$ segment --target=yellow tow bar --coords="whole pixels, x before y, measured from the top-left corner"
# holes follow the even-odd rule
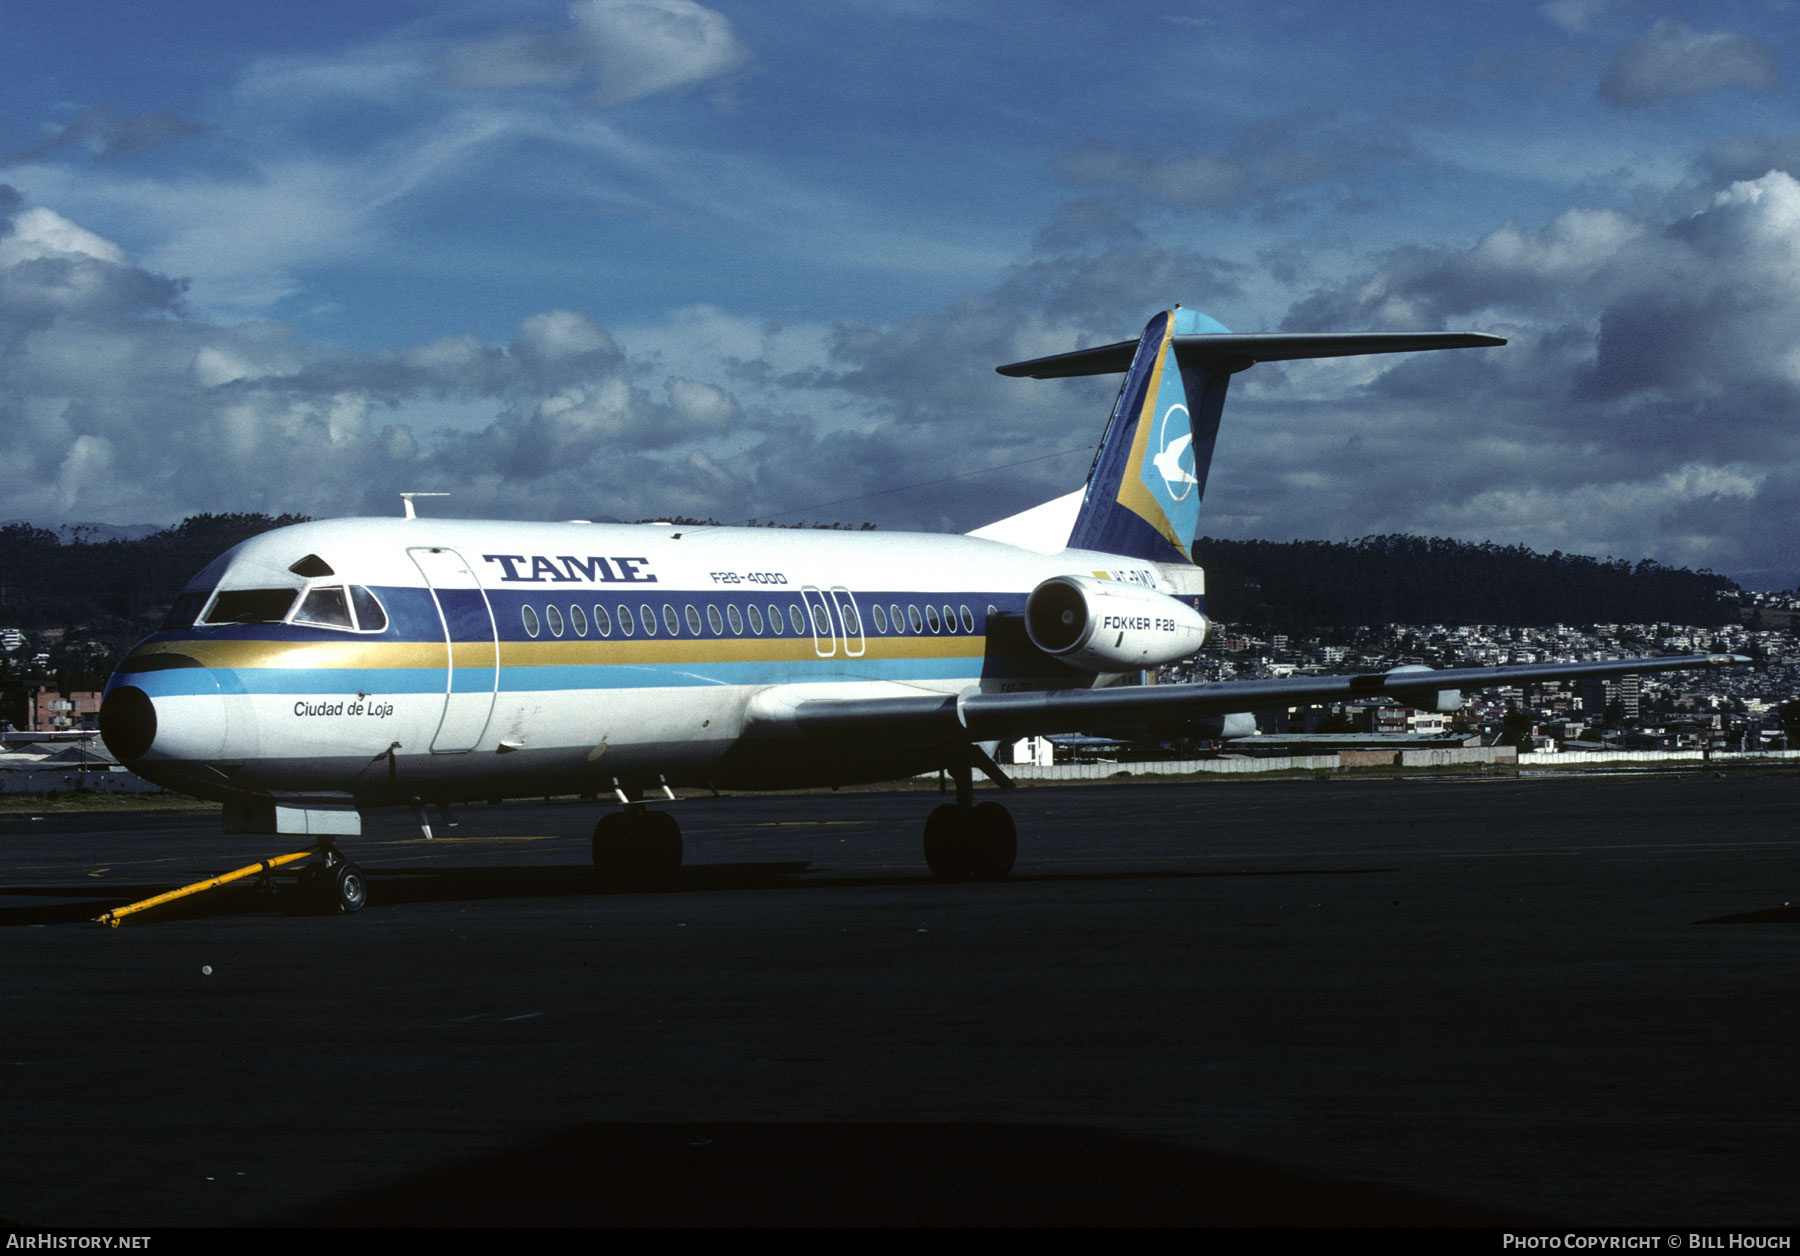
[[[117,928],[124,917],[176,900],[202,893],[251,876],[265,874],[273,869],[311,857],[318,853],[317,847],[276,857],[103,913],[93,921]]]

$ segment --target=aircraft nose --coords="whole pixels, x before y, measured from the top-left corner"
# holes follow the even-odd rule
[[[155,704],[143,690],[132,684],[112,688],[103,701],[99,719],[102,740],[109,751],[123,764],[143,758],[155,741],[158,723]]]
[[[215,671],[189,656],[166,653],[130,657],[115,674],[102,704],[99,722],[103,741],[120,762],[132,767],[147,761],[207,761],[219,756],[226,739],[227,711]]]

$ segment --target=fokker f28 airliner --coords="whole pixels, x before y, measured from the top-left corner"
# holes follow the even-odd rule
[[[1260,361],[1501,345],[1500,338],[1470,333],[1239,334],[1180,306],[1154,316],[1139,339],[1001,367],[1001,374],[1042,378],[1123,372],[1124,380],[1082,492],[963,536],[413,518],[347,519],[286,526],[246,541],[201,570],[109,681],[100,719],[106,745],[134,772],[165,787],[224,802],[227,832],[312,834],[319,847],[309,880],[340,911],[362,906],[366,883],[335,841],[360,832],[361,810],[409,803],[424,825],[427,805],[556,794],[611,795],[619,804],[593,831],[595,864],[613,875],[648,884],[671,877],[683,858],[677,822],[646,804],[677,786],[749,789],[849,784],[946,770],[957,792],[924,820],[924,860],[939,879],[1003,879],[1015,863],[1016,827],[1003,805],[974,801],[974,773],[1010,785],[991,755],[999,740],[1066,731],[1133,728],[1228,737],[1252,732],[1254,709],[1382,695],[1425,710],[1457,710],[1461,688],[1525,680],[1720,666],[1745,660],[1707,655],[1148,686],[1116,681],[1196,653],[1207,635],[1202,573],[1189,556],[1230,377]]]

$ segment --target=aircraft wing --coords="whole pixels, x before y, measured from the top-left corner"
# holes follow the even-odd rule
[[[1182,722],[1276,707],[1385,696],[1420,709],[1448,712],[1461,707],[1461,690],[1537,680],[1589,678],[1738,665],[1752,661],[1742,655],[1684,655],[1440,670],[1414,666],[1370,673],[1202,683],[997,693],[970,690],[958,695],[906,695],[870,698],[800,698],[767,724],[779,724],[810,739],[855,738],[897,742],[1006,740],[1025,736],[1142,724],[1178,725]]]

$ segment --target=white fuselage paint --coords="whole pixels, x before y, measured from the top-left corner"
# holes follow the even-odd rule
[[[365,804],[609,790],[615,781],[789,785],[879,778],[919,770],[926,748],[817,747],[783,735],[783,713],[809,697],[856,698],[1087,686],[1101,681],[1041,656],[1001,621],[1019,615],[1031,590],[1049,577],[1079,574],[1162,588],[1155,563],[1072,549],[1046,554],[972,537],[722,527],[352,519],[295,525],[253,538],[210,566],[189,585],[190,607],[216,590],[294,589],[297,595],[340,585],[372,590],[390,621],[380,633],[281,622],[167,627],[138,646],[108,687],[138,686],[155,704],[156,741],[133,765],[141,774],[192,792],[348,795]],[[311,554],[331,573],[304,578],[291,570]],[[657,623],[651,636],[641,622],[645,605]],[[623,605],[635,631],[624,634]]]

